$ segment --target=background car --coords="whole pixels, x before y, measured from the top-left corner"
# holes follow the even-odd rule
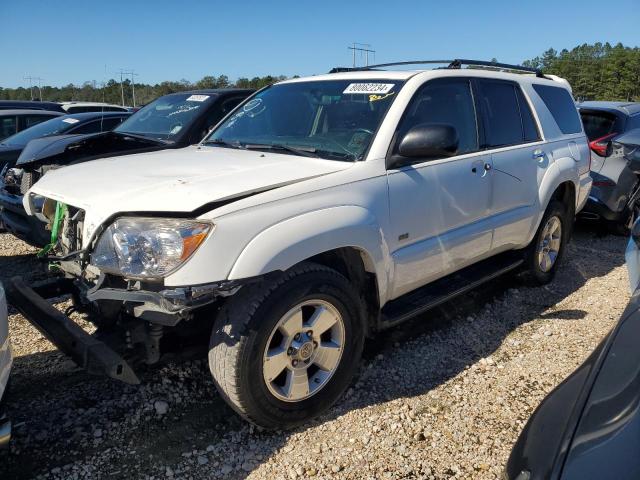
[[[637,215],[637,190],[639,186],[638,172],[631,169],[622,149],[615,141],[619,136],[631,130],[640,128],[640,103],[592,101],[579,104],[579,109],[585,130],[588,137],[591,150],[591,173],[593,184],[588,202],[580,216],[585,219],[605,221],[616,233],[627,234]]]
[[[43,223],[27,215],[22,204],[23,195],[46,171],[73,163],[112,156],[179,148],[198,143],[209,131],[217,123],[238,104],[254,91],[247,89],[211,89],[175,93],[163,96],[150,103],[125,120],[112,131],[98,134],[51,136],[31,141],[24,149],[17,160],[15,168],[5,168],[0,181],[0,220],[11,233],[34,245],[43,246],[49,242],[51,232],[45,231]]]
[[[9,109],[5,110],[0,110],[0,142],[8,137],[37,124],[55,117],[64,115],[64,113],[52,111],[23,109]]]
[[[60,104],[56,102],[36,101],[3,100],[0,100],[0,110],[13,110],[17,109],[38,110],[56,111],[62,113],[66,113]]]
[[[10,371],[12,364],[12,353],[9,336],[7,306],[4,289],[0,282],[0,447],[4,447],[8,444],[11,434],[11,424],[4,410],[7,395]]]
[[[633,296],[618,323],[583,364],[546,397],[530,418],[511,452],[504,476],[506,480],[568,480],[609,478],[619,480],[640,478],[640,409],[640,349],[637,342],[640,337],[640,292],[638,288],[640,267],[640,224],[636,223],[626,256]]]
[[[61,102],[61,107],[68,114],[90,112],[130,112],[129,108],[122,106],[98,102],[83,102],[72,101],[68,102]]]
[[[27,144],[34,139],[56,135],[71,135],[97,133],[111,130],[117,126],[131,114],[127,112],[94,112],[80,114],[64,115],[49,119],[4,139],[0,144],[0,172],[6,164],[12,165],[16,161]]]

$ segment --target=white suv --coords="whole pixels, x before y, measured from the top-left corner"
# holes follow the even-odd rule
[[[14,279],[10,293],[11,300],[63,350],[85,367],[135,384],[138,380],[132,367],[137,361],[156,362],[169,344],[210,335],[208,363],[221,396],[243,417],[263,427],[293,426],[327,409],[340,397],[357,369],[365,337],[417,314],[504,272],[522,267],[536,283],[551,281],[569,237],[575,213],[582,208],[590,190],[589,147],[567,82],[527,71],[523,74],[460,67],[460,60],[448,68],[417,71],[353,70],[285,81],[259,91],[229,114],[200,145],[182,149],[105,159],[50,172],[25,196],[26,211],[52,223],[53,237],[50,258],[64,274],[66,285],[73,293],[79,307],[91,307],[110,347],[69,327],[70,320],[54,314],[24,282]]]

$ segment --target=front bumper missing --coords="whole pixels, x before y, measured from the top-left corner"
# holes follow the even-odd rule
[[[109,347],[86,332],[68,317],[53,307],[43,296],[49,297],[71,292],[71,285],[68,280],[60,279],[32,288],[20,277],[13,277],[5,286],[8,302],[15,307],[18,311],[46,337],[77,364],[91,374],[105,375],[129,384],[138,384],[141,382],[124,358]]]

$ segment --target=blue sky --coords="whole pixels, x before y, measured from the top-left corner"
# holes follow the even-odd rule
[[[601,1],[547,0],[528,1],[452,0],[381,1],[355,2],[327,0],[320,2],[277,0],[214,1],[64,0],[0,0],[0,30],[3,41],[0,86],[13,87],[25,84],[24,75],[43,77],[43,84],[55,85],[113,78],[119,68],[133,68],[140,74],[135,80],[146,83],[185,79],[195,81],[206,75],[227,74],[232,80],[241,76],[312,74],[326,72],[331,66],[351,64],[351,55],[346,47],[354,41],[373,44],[377,62],[411,59],[464,57],[516,63],[539,54],[550,47],[561,49],[598,41],[636,46],[640,45],[640,0],[618,0],[610,14]]]

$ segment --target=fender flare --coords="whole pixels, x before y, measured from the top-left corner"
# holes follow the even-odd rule
[[[562,157],[555,160],[546,171],[539,188],[538,195],[538,201],[540,206],[529,240],[531,240],[538,228],[553,194],[562,183],[571,182],[574,186],[575,193],[579,191],[579,184],[576,184],[576,179],[578,175],[577,165],[573,158],[569,157]]]
[[[288,219],[271,226],[259,233],[250,241],[237,258],[228,276],[229,280],[248,278],[262,275],[275,271],[283,271],[313,256],[339,248],[351,247],[360,251],[365,266],[365,270],[376,275],[379,299],[386,298],[389,279],[389,250],[376,217],[367,209],[353,205],[345,205],[305,213]]]

